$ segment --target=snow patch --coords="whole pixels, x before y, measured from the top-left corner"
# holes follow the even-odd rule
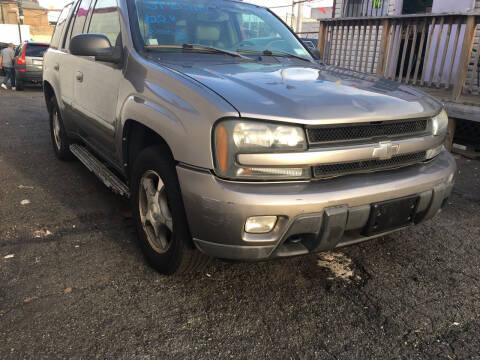
[[[319,254],[318,259],[317,265],[322,268],[328,269],[332,274],[333,276],[329,277],[328,280],[333,280],[336,278],[341,279],[345,281],[350,281],[354,278],[358,280],[362,279],[358,276],[354,276],[354,272],[352,268],[351,269],[352,260],[342,253],[332,252],[328,252]]]

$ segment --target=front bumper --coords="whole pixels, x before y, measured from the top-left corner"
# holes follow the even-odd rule
[[[305,254],[310,252],[323,251],[380,236],[383,234],[367,237],[362,234],[371,214],[371,204],[414,195],[420,196],[413,222],[418,223],[435,216],[452,191],[456,165],[454,158],[444,150],[439,156],[430,162],[395,170],[348,176],[327,180],[306,182],[262,183],[244,183],[224,181],[207,171],[202,171],[179,165],[177,171],[191,233],[197,248],[209,255],[220,258],[243,260],[260,260],[272,258]],[[249,234],[244,232],[244,225],[247,217],[273,215],[280,217],[273,231],[267,234]]]

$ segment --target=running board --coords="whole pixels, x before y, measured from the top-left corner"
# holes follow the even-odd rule
[[[128,186],[119,178],[106,166],[92,154],[88,151],[86,147],[76,144],[72,144],[69,148],[72,153],[92,172],[110,189],[115,193],[126,197],[130,197],[130,192]]]

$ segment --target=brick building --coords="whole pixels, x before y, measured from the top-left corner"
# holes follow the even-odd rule
[[[54,27],[55,26],[49,25],[48,14],[48,9],[41,7],[36,0],[21,0],[21,7],[22,5],[24,19],[23,20],[23,25],[29,25],[30,31],[30,40],[49,42],[53,33]],[[19,20],[19,11],[17,1],[7,0],[0,0],[0,24],[17,24]]]

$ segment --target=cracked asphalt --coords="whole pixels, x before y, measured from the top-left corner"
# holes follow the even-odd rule
[[[181,277],[164,277],[151,270],[145,263],[137,246],[127,201],[111,193],[79,162],[62,163],[55,159],[50,143],[46,111],[40,89],[30,89],[24,92],[0,92],[0,359],[80,358],[197,359],[345,359],[360,358],[379,359],[402,358],[480,359],[480,162],[458,158],[459,170],[457,185],[446,209],[436,218],[421,225],[374,241],[342,249],[337,252],[254,264],[213,262],[205,272]]]

